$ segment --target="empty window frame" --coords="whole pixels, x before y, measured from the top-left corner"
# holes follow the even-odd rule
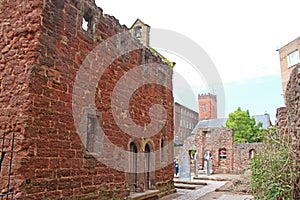
[[[288,54],[287,58],[288,62],[288,67],[291,67],[299,63],[299,53],[298,49],[294,51],[289,54]]]

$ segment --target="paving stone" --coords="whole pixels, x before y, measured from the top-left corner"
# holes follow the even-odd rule
[[[235,195],[231,194],[233,195],[223,195],[219,198],[217,199],[220,200],[250,200],[254,199],[254,197],[250,195]]]
[[[225,181],[207,181],[208,185],[201,188],[201,189],[190,192],[187,193],[175,199],[178,200],[196,200],[201,197],[211,192],[216,191],[214,190],[222,186],[227,182]]]

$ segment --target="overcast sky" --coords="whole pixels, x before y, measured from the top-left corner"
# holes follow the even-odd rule
[[[280,73],[279,58],[277,49],[300,36],[299,19],[300,0],[294,0],[278,1],[260,0],[243,1],[239,0],[213,0],[209,1],[197,0],[182,1],[174,0],[153,0],[149,1],[133,0],[124,1],[116,0],[96,0],[97,5],[103,9],[104,13],[112,15],[119,19],[120,23],[130,27],[135,20],[139,18],[153,28],[161,28],[175,31],[186,36],[200,45],[209,56],[214,63],[221,77],[225,88],[226,104],[226,114],[233,111],[238,107],[242,107],[242,109],[249,109],[250,114],[263,114],[266,112],[270,114],[273,122],[276,108],[283,105]],[[188,63],[175,56],[166,53],[167,57],[176,62],[175,70],[185,77],[193,89],[196,95],[199,93],[206,92],[201,80],[191,71]],[[186,105],[195,109],[195,105]]]

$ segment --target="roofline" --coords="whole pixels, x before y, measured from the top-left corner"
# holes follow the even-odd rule
[[[277,51],[280,51],[284,48],[288,46],[292,43],[298,40],[300,40],[300,36],[295,39],[289,42],[285,45],[277,49]]]
[[[174,104],[178,104],[180,106],[184,107],[189,110],[196,113],[198,114],[196,115],[200,114],[196,111],[195,111],[192,109],[177,102],[174,102]]]
[[[144,25],[150,28],[150,26],[149,25],[144,23],[143,21],[138,18],[137,18],[130,28],[128,29],[132,29],[135,24],[139,21]]]

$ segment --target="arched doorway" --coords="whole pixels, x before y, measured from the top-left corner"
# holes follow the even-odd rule
[[[249,159],[253,159],[254,158],[256,153],[255,149],[251,149],[249,152]]]
[[[151,153],[150,145],[147,143],[145,147],[145,165],[146,169],[145,173],[146,177],[146,185],[145,183],[146,189],[149,189],[151,185],[150,173],[151,169],[150,167],[151,163],[151,155],[150,151]]]
[[[137,157],[138,149],[135,143],[133,142],[131,142],[130,145],[130,153],[129,160],[130,170],[128,178],[129,187],[131,192],[135,192],[137,187]]]

